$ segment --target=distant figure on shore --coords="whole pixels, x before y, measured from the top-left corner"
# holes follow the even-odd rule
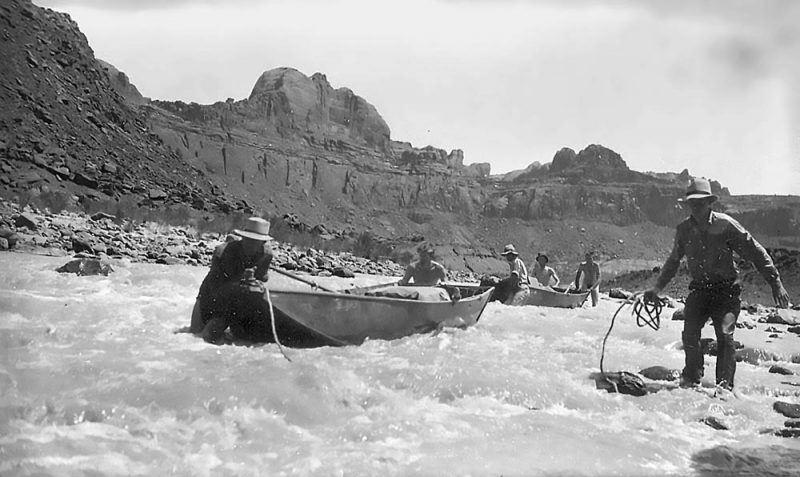
[[[537,253],[536,262],[533,268],[533,276],[541,287],[554,287],[559,284],[560,280],[554,269],[546,264],[550,263],[547,255],[543,253]]]
[[[417,246],[418,260],[411,263],[406,269],[404,277],[398,283],[398,285],[408,285],[411,280],[413,280],[413,285],[420,286],[435,286],[446,279],[446,272],[443,266],[439,263],[432,260],[435,254],[433,246],[428,243],[424,243]]]
[[[259,342],[269,341],[271,334],[269,310],[263,298],[269,269],[273,256],[269,233],[270,223],[262,218],[254,217],[248,219],[244,230],[233,230],[234,239],[218,246],[214,252],[209,272],[201,284],[199,292],[192,314],[190,329],[192,333],[201,334],[205,341],[219,345],[228,326],[235,338]]]
[[[700,341],[702,328],[710,317],[713,324],[717,340],[716,385],[726,389],[733,390],[736,365],[735,348],[733,336],[740,309],[740,296],[741,290],[733,252],[753,263],[763,277],[770,284],[775,303],[782,308],[789,306],[789,297],[782,283],[777,269],[768,253],[736,220],[725,214],[713,211],[711,206],[718,198],[712,193],[709,181],[701,178],[691,180],[684,198],[677,199],[690,213],[689,217],[677,225],[673,248],[665,262],[654,286],[644,294],[644,299],[650,301],[657,300],[659,294],[676,274],[681,260],[685,255],[691,279],[689,286],[690,293],[685,302],[682,340],[685,357],[685,366],[682,372],[681,386],[687,387],[699,385],[704,373],[704,361]]]
[[[520,258],[513,244],[509,244],[504,247],[504,251],[501,253],[506,259],[509,265],[510,275],[506,280],[511,293],[503,303],[507,305],[520,306],[525,304],[530,293],[528,272],[524,263]]]
[[[591,295],[592,307],[596,307],[599,300],[599,286],[601,278],[601,274],[599,266],[593,259],[593,252],[587,252],[585,255],[585,262],[581,263],[577,270],[574,283],[575,288],[580,291],[590,290]]]

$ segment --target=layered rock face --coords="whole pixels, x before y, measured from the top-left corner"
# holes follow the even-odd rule
[[[157,105],[189,121],[217,126],[223,130],[241,129],[267,137],[302,140],[311,145],[318,145],[328,149],[342,151],[349,149],[347,145],[372,149],[385,153],[390,149],[390,131],[388,126],[371,104],[347,88],[333,89],[324,74],[316,73],[310,78],[292,68],[277,68],[263,73],[254,86],[249,98],[239,101],[230,100],[208,106],[178,102],[157,101]]]
[[[190,203],[200,196],[213,201],[197,171],[185,168],[181,158],[164,147],[159,138],[151,134],[142,116],[130,108],[125,99],[113,89],[107,74],[95,59],[85,37],[68,15],[37,7],[27,0],[9,0],[0,5],[0,22],[4,31],[0,38],[0,105],[0,184],[31,195],[63,191],[67,197],[111,198],[123,194],[135,194],[148,201],[152,191],[160,202]]]
[[[83,35],[68,16],[35,6],[27,0],[10,0],[0,6],[2,68],[0,72],[0,191],[3,195],[40,194],[61,190],[71,197],[116,200],[133,196],[139,204],[158,210],[169,204],[186,204],[206,218],[222,212],[299,217],[311,231],[321,224],[334,236],[351,236],[367,230],[403,247],[424,237],[442,246],[439,259],[447,264],[480,272],[497,265],[504,269],[495,252],[510,241],[530,257],[543,246],[556,258],[579,259],[584,248],[604,249],[608,257],[626,254],[639,258],[663,254],[671,239],[671,227],[686,214],[674,200],[682,194],[690,174],[645,174],[631,170],[619,154],[601,145],[590,145],[579,151],[562,147],[548,164],[533,163],[524,170],[493,177],[488,163],[464,165],[465,153],[457,148],[449,152],[430,146],[420,148],[391,139],[389,128],[373,106],[347,88],[333,88],[322,73],[307,76],[288,67],[262,73],[248,98],[207,104],[146,100],[122,71],[96,60]],[[791,243],[799,236],[797,205],[787,200],[736,202],[718,182],[711,186],[722,198],[717,206],[742,219],[755,235],[765,231]],[[643,236],[629,239],[632,228]]]

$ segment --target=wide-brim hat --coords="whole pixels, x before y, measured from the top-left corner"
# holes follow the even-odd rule
[[[546,262],[549,262],[549,259],[547,255],[541,252],[537,254],[536,258],[537,262],[539,258],[544,258]]]
[[[696,178],[691,180],[688,186],[684,197],[677,200],[680,202],[684,202],[690,200],[710,198],[716,200],[717,196],[712,193],[710,182],[704,178]]]
[[[265,241],[272,239],[272,238],[269,234],[270,226],[270,222],[262,218],[256,217],[248,218],[243,230],[238,229],[234,229],[232,233],[244,238],[248,238],[256,240]]]
[[[511,254],[515,255],[519,255],[515,248],[513,244],[509,244],[504,247],[504,251],[500,254],[504,256]]]

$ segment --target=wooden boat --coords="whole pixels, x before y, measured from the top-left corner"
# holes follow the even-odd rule
[[[419,333],[430,332],[445,326],[466,327],[474,325],[479,319],[494,289],[483,289],[452,287],[459,290],[460,298],[444,301],[427,301],[356,294],[337,293],[328,291],[294,290],[270,290],[270,296],[275,314],[277,335],[282,344],[300,347],[327,345],[358,345],[369,339],[391,340]]]
[[[567,290],[559,287],[545,288],[541,288],[530,286],[530,294],[525,304],[528,305],[563,308],[572,308],[581,307],[589,295],[590,291],[580,291],[572,289]]]

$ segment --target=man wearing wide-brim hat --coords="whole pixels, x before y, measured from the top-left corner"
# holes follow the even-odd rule
[[[510,276],[506,279],[510,293],[503,303],[507,305],[520,306],[524,305],[530,294],[529,283],[530,285],[527,269],[524,263],[520,258],[513,244],[507,244],[504,249],[501,255],[505,257],[509,265],[510,272]]]
[[[259,217],[252,217],[247,220],[243,228],[233,230],[232,234],[234,239],[218,246],[214,252],[209,272],[202,282],[193,313],[190,331],[194,333],[200,333],[207,342],[218,343],[222,340],[225,331],[229,326],[234,337],[254,341],[266,341],[270,340],[269,312],[262,299],[273,254],[270,244],[269,221]]]
[[[647,291],[644,296],[645,300],[653,301],[675,275],[682,259],[685,255],[691,279],[689,286],[690,293],[685,302],[682,339],[685,356],[685,366],[682,373],[681,386],[697,386],[704,374],[703,354],[700,345],[701,330],[710,317],[713,323],[718,345],[716,368],[716,385],[729,390],[733,388],[736,363],[733,335],[740,310],[741,285],[739,281],[733,253],[752,262],[771,287],[775,302],[780,307],[788,307],[789,297],[781,282],[779,274],[769,254],[736,220],[725,214],[712,210],[712,204],[717,200],[707,179],[695,178],[690,183],[683,198],[678,199],[689,211],[691,215],[677,226],[673,248],[663,267],[654,287]]]

